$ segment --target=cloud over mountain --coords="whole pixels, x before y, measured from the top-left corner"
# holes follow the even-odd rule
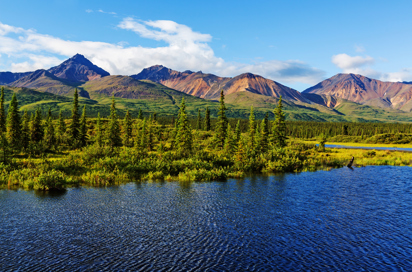
[[[2,65],[0,69],[18,72],[42,68],[46,69],[77,53],[83,54],[94,63],[113,74],[120,74],[124,75],[138,73],[144,68],[157,64],[161,64],[177,70],[200,70],[225,76],[232,76],[242,73],[249,72],[256,73],[271,79],[287,83],[302,83],[313,84],[323,79],[325,74],[323,71],[298,60],[288,60],[284,61],[274,60],[252,63],[242,63],[228,62],[216,55],[209,44],[212,39],[211,35],[197,32],[186,26],[169,20],[145,21],[139,21],[129,17],[124,19],[117,25],[119,29],[132,31],[141,37],[158,41],[164,41],[167,45],[154,47],[130,46],[126,43],[116,44],[94,41],[73,41],[38,33],[34,30],[21,28],[0,23],[0,52]]]

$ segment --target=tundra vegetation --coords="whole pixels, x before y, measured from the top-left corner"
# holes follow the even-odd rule
[[[288,172],[313,171],[343,166],[355,155],[357,165],[410,165],[412,157],[411,153],[380,151],[325,149],[326,140],[383,143],[410,143],[412,139],[411,124],[341,123],[294,122],[286,121],[282,108],[281,98],[273,112],[275,117],[271,122],[267,113],[262,120],[257,120],[252,106],[249,120],[227,119],[223,90],[221,93],[217,119],[211,121],[209,108],[204,109],[204,117],[199,109],[197,118],[189,118],[186,109],[186,101],[182,98],[177,118],[172,118],[167,122],[159,122],[156,113],[152,113],[147,119],[140,110],[137,118],[133,118],[128,111],[123,119],[118,118],[115,99],[113,96],[109,118],[88,118],[86,105],[80,113],[77,89],[74,95],[71,118],[65,120],[60,112],[59,116],[53,116],[50,110],[45,114],[39,109],[30,115],[26,112],[20,112],[16,95],[12,98],[6,115],[4,104],[4,93],[2,89],[0,100],[0,188],[17,188],[46,190],[55,189],[62,189],[69,186],[106,186],[130,181],[149,180],[159,180],[188,182],[197,181],[224,180],[228,178],[239,178],[255,173],[266,174]],[[312,141],[303,143],[302,139]]]

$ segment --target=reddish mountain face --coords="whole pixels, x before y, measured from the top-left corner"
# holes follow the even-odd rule
[[[398,82],[385,82],[365,77],[361,75],[349,74],[338,74],[325,80],[314,86],[303,91],[304,94],[310,93],[311,94],[328,95],[345,99],[362,104],[366,104],[374,106],[385,107],[390,107],[409,111],[412,106],[412,85],[410,84]]]
[[[139,80],[149,80],[160,83],[166,86],[197,97],[209,99],[218,99],[223,88],[225,94],[230,94],[238,92],[250,92],[267,96],[276,97],[282,97],[287,100],[309,102],[299,92],[274,81],[249,73],[242,74],[233,78],[225,77],[221,77],[211,74],[205,74],[201,72],[193,72],[189,71],[181,72],[175,71],[160,65],[157,65],[144,69],[140,74],[130,76]]]
[[[83,82],[100,78],[105,76],[109,76],[110,74],[101,68],[95,65],[83,56],[83,55],[77,54],[69,59],[65,61],[61,64],[55,67],[49,68],[48,72],[57,77],[60,78],[75,82]]]

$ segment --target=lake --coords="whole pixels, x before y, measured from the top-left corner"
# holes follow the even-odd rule
[[[223,182],[212,182],[185,184],[176,182],[134,183],[108,188],[73,188],[59,194],[4,190],[0,191],[0,271],[14,270],[27,271],[65,270],[70,271],[124,271],[128,270],[157,271],[309,271],[362,271],[408,271],[412,266],[412,167],[369,166],[352,170],[348,168],[265,177],[261,176]]]

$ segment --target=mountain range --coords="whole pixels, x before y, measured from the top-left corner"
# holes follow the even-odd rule
[[[64,105],[77,87],[84,103],[89,104],[92,108],[101,110],[109,105],[112,94],[118,98],[120,111],[127,109],[136,111],[140,108],[147,111],[174,115],[182,96],[193,105],[188,107],[190,114],[197,115],[197,108],[207,107],[214,108],[220,96],[220,90],[224,91],[228,105],[228,114],[232,117],[247,117],[250,106],[254,106],[258,115],[262,115],[268,111],[272,111],[281,95],[284,100],[287,119],[327,121],[396,121],[409,122],[412,118],[412,84],[405,82],[385,82],[354,74],[338,74],[317,84],[301,92],[274,81],[252,73],[246,73],[233,77],[221,77],[216,75],[190,71],[179,72],[160,65],[145,68],[140,73],[129,76],[117,75],[113,76],[81,55],[77,54],[57,66],[48,69],[22,73],[0,72],[0,84],[7,86],[9,91],[18,93],[24,101],[36,101],[31,105],[22,105],[29,110],[39,107],[53,106],[56,110]],[[54,94],[53,98],[49,95],[43,99],[37,99],[47,93]],[[28,95],[37,96],[36,100],[27,98]],[[36,90],[30,93],[26,89]]]

